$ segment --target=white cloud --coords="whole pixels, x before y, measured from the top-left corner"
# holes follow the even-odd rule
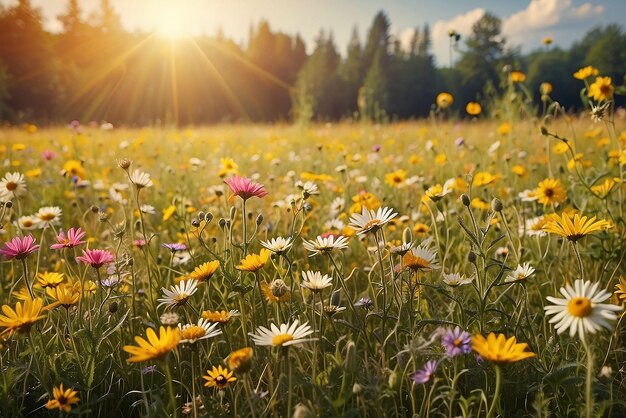
[[[439,66],[449,65],[449,31],[454,30],[462,36],[462,39],[466,38],[471,32],[473,24],[481,18],[487,12],[482,8],[475,8],[463,14],[457,15],[449,20],[439,20],[433,25],[431,33],[433,49],[433,53]]]

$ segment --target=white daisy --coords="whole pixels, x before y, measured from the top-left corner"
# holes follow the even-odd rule
[[[437,260],[437,255],[436,250],[431,249],[430,247],[433,241],[429,238],[423,242],[417,247],[406,253],[403,257],[402,265],[415,271],[425,271],[438,270],[440,266]]]
[[[151,187],[153,184],[149,174],[138,169],[134,169],[132,173],[129,174],[130,180],[138,189]]]
[[[197,290],[199,282],[193,279],[181,281],[178,285],[172,285],[169,290],[164,288],[161,288],[164,294],[162,299],[158,299],[159,304],[158,307],[164,305],[168,308],[170,308],[183,305]]]
[[[345,224],[344,222],[337,218],[335,218],[325,222],[323,225],[323,229],[326,231],[334,230],[339,231],[343,231]]]
[[[376,211],[367,209],[363,206],[361,215],[357,213],[352,215],[349,226],[353,229],[357,231],[357,235],[366,233],[370,231],[375,232],[398,215],[391,208],[385,207],[379,207]]]
[[[340,197],[336,197],[331,203],[329,208],[330,216],[333,217],[337,217],[344,210],[345,206],[345,199]]]
[[[518,193],[518,197],[520,198],[522,202],[532,202],[538,200],[538,198],[534,190],[527,189],[523,191]]]
[[[23,174],[18,172],[12,173],[6,173],[4,177],[0,182],[0,199],[4,201],[10,200],[13,198],[18,197],[24,195],[27,191],[25,179]]]
[[[323,275],[318,270],[317,272],[311,271],[303,271],[302,274],[303,282],[302,280],[301,286],[307,288],[316,293],[332,285],[332,277],[327,275]]]
[[[299,322],[296,318],[292,324],[281,324],[279,328],[274,324],[270,324],[270,329],[262,326],[256,329],[256,334],[249,334],[256,345],[265,346],[279,346],[284,347],[292,345],[299,344],[309,341],[306,337],[314,332],[307,323],[298,326]]]
[[[304,199],[306,199],[310,196],[315,195],[319,195],[319,191],[318,187],[314,182],[310,181],[303,182],[300,180],[295,183],[295,187],[296,187],[302,190],[302,195]]]
[[[34,216],[39,220],[38,225],[39,229],[44,229],[53,225],[59,225],[62,212],[61,208],[55,206],[41,207]]]
[[[546,221],[544,216],[540,216],[526,219],[524,225],[520,225],[519,232],[520,235],[532,236],[536,236],[541,237],[546,235],[546,233],[543,229],[544,224],[545,226]]]
[[[514,282],[523,280],[534,274],[535,270],[529,263],[525,263],[521,265],[518,265],[516,269],[507,275],[504,281],[506,283]]]
[[[36,216],[27,215],[29,216],[22,216],[18,218],[16,223],[19,229],[24,230],[30,230],[37,229],[40,221]]]
[[[344,236],[338,236],[336,239],[334,235],[330,235],[326,237],[319,236],[314,240],[304,240],[303,243],[305,249],[311,252],[310,256],[314,256],[320,253],[325,252],[330,252],[336,249],[344,249],[348,247],[348,238]]]
[[[291,237],[286,238],[280,237],[270,239],[269,241],[261,241],[261,245],[276,254],[284,254],[293,244]]]
[[[463,275],[459,273],[442,273],[443,280],[445,284],[451,287],[457,287],[463,285],[469,284],[473,282],[474,278],[473,276],[468,278]]]
[[[199,340],[207,339],[222,334],[221,329],[215,329],[219,327],[219,323],[213,323],[206,319],[200,318],[196,324],[187,324],[182,327],[180,323],[178,326],[181,332],[181,343],[194,343]]]
[[[142,213],[149,214],[153,215],[156,214],[156,209],[151,205],[146,204],[142,204],[140,207],[140,210]]]
[[[574,284],[574,288],[568,285],[560,289],[561,294],[566,298],[546,297],[553,304],[544,308],[547,315],[553,315],[549,322],[554,324],[558,335],[569,329],[570,336],[577,334],[580,339],[584,341],[586,332],[594,333],[603,327],[609,329],[613,328],[609,322],[617,319],[615,312],[621,311],[622,307],[610,304],[600,304],[612,295],[604,289],[598,290],[599,283],[590,284],[592,282],[578,279]]]

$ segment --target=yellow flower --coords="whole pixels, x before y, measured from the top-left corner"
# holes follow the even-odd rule
[[[478,209],[483,210],[487,210],[491,207],[490,203],[478,197],[476,197],[471,200],[471,206]]]
[[[291,292],[282,279],[277,279],[268,284],[266,281],[262,282],[261,285],[262,292],[268,302],[283,302],[288,301],[291,297]]]
[[[568,152],[569,148],[568,144],[567,144],[564,142],[557,142],[552,148],[552,152],[558,155],[564,154],[564,153]]]
[[[202,318],[206,319],[211,322],[216,323],[223,325],[227,324],[233,317],[239,314],[237,311],[224,311],[226,310],[218,311],[213,311],[207,310],[202,312]]]
[[[616,183],[613,179],[605,179],[605,180],[602,184],[596,185],[591,187],[591,191],[597,195],[601,198],[604,198],[609,194]]]
[[[237,373],[245,373],[249,371],[251,367],[252,363],[253,349],[250,347],[245,347],[230,353],[226,360],[228,367],[233,370]]]
[[[381,206],[381,202],[376,196],[369,192],[362,191],[358,194],[352,197],[353,204],[348,211],[351,213],[362,213],[362,206],[369,210],[374,210]]]
[[[405,181],[407,177],[407,173],[406,171],[402,169],[398,169],[398,170],[392,172],[385,175],[385,183],[386,183],[392,187],[397,187],[403,184]]]
[[[206,281],[210,279],[218,269],[220,264],[216,259],[215,261],[206,262],[195,268],[193,272],[190,273],[189,277],[196,280],[200,282]]]
[[[253,272],[257,271],[264,267],[267,263],[271,255],[271,251],[264,248],[261,249],[259,254],[250,254],[246,256],[243,260],[241,260],[240,264],[236,266],[236,269],[244,271]]]
[[[523,72],[519,71],[512,71],[510,74],[510,81],[513,83],[520,83],[525,81],[526,77],[526,76]]]
[[[576,79],[583,80],[584,80],[592,76],[596,76],[599,73],[597,69],[591,66],[587,66],[587,67],[582,68],[577,71],[573,75]]]
[[[518,176],[520,177],[524,177],[527,173],[527,170],[521,165],[514,165],[512,168],[512,172]]]
[[[539,90],[542,95],[548,95],[552,92],[553,88],[552,84],[548,82],[544,82],[540,84]]]
[[[4,315],[0,315],[0,327],[5,327],[8,328],[1,333],[3,334],[7,332],[11,333],[16,332],[28,332],[34,323],[46,317],[44,315],[40,315],[43,305],[43,299],[39,298],[35,298],[34,300],[27,299],[22,302],[17,302],[14,309],[7,305],[3,305],[2,308]]]
[[[571,216],[564,212],[561,216],[554,214],[550,216],[544,227],[544,231],[564,237],[571,241],[575,242],[587,235],[605,229],[611,228],[611,224],[605,220],[596,220],[595,216],[591,217],[590,219],[577,213]]]
[[[546,178],[546,179],[540,182],[537,188],[536,193],[539,203],[546,205],[562,203],[566,197],[566,191],[562,185],[559,179]]]
[[[507,136],[511,132],[512,126],[510,123],[506,122],[504,122],[498,127],[497,131],[499,135],[503,136]]]
[[[482,109],[480,104],[476,102],[468,102],[466,106],[466,111],[469,115],[476,116],[480,114]]]
[[[430,230],[429,226],[423,223],[417,223],[413,228],[413,233],[419,236],[423,236],[427,234]]]
[[[435,158],[435,163],[440,166],[441,166],[445,165],[447,161],[447,157],[445,153],[439,153]]]
[[[495,333],[490,333],[486,338],[479,334],[472,337],[472,349],[484,359],[498,365],[516,362],[528,358],[535,357],[535,353],[526,351],[527,343],[518,343],[515,337],[506,338],[504,334],[500,334],[496,337]]]
[[[238,174],[238,166],[234,161],[233,159],[229,158],[221,158],[220,160],[221,164],[221,168],[218,172],[218,176],[221,177],[225,177],[231,174]]]
[[[552,37],[545,37],[542,39],[542,43],[545,45],[549,45],[553,43],[553,41]]]
[[[613,97],[614,88],[611,77],[597,77],[595,81],[589,86],[589,90],[588,95],[597,101],[601,102],[602,101],[609,100]]]
[[[495,176],[487,172],[479,172],[474,175],[474,176],[472,180],[472,185],[478,187],[491,184],[495,182],[497,180],[497,176]]]
[[[53,305],[61,305],[68,308],[78,303],[81,294],[80,289],[80,283],[78,283],[78,288],[71,283],[67,283],[54,287],[50,287],[46,289],[47,295],[51,297],[56,301]]]
[[[63,411],[67,413],[71,411],[73,405],[78,403],[80,399],[76,396],[78,392],[71,389],[64,389],[62,384],[58,387],[53,387],[53,399],[51,399],[45,404],[45,408],[50,409],[58,409]]]
[[[615,291],[614,293],[617,298],[619,302],[626,302],[626,280],[622,275],[619,279],[619,283],[615,285]]]
[[[151,360],[159,358],[165,355],[177,346],[180,341],[180,330],[177,328],[166,327],[161,326],[158,337],[152,328],[148,328],[146,333],[148,340],[136,335],[135,340],[139,346],[125,345],[122,349],[132,355],[127,361],[130,362],[139,362]]]
[[[35,178],[41,176],[42,172],[41,168],[34,168],[36,169],[28,170],[25,173],[25,177],[30,178]]]
[[[163,210],[163,215],[162,220],[165,221],[169,220],[176,212],[176,206],[172,205],[170,205],[170,206]]]
[[[444,92],[438,94],[436,100],[437,106],[441,109],[445,109],[452,105],[454,101],[453,97],[450,93]]]
[[[61,284],[65,279],[63,273],[49,272],[45,272],[43,273],[38,273],[37,278],[38,284],[45,288],[50,287],[54,288]]]
[[[85,171],[83,167],[81,162],[77,160],[69,160],[63,164],[63,173],[70,177],[76,176],[82,179],[85,177]]]
[[[219,389],[223,389],[227,387],[230,383],[235,382],[237,379],[233,376],[233,372],[228,370],[227,368],[222,368],[220,364],[218,367],[213,366],[211,370],[207,370],[207,375],[203,376],[203,379],[207,380],[204,386],[209,387],[215,387]]]
[[[26,144],[22,143],[16,143],[11,146],[12,151],[18,152],[22,151],[26,149]]]

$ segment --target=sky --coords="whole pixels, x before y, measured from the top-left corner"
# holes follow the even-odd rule
[[[438,66],[450,66],[448,30],[453,28],[465,38],[471,33],[472,24],[486,12],[491,12],[502,19],[503,33],[511,46],[521,46],[523,53],[541,47],[542,38],[551,37],[556,45],[567,49],[574,41],[582,38],[587,31],[595,26],[626,21],[626,0],[486,0],[482,1],[460,0],[213,0],[110,0],[127,30],[156,30],[171,36],[215,34],[220,28],[226,36],[241,44],[246,42],[251,24],[256,24],[262,19],[267,19],[273,31],[281,31],[291,35],[300,34],[306,43],[309,53],[314,47],[314,40],[321,31],[332,32],[339,52],[344,55],[353,30],[356,26],[363,44],[375,14],[382,9],[391,21],[391,33],[407,46],[415,27],[423,28],[424,23],[430,24],[433,52]],[[68,0],[30,0],[33,5],[41,9],[47,30],[59,31],[62,27],[56,17],[64,11]],[[86,18],[98,10],[100,0],[78,0]],[[18,0],[0,0],[0,6],[10,6]]]

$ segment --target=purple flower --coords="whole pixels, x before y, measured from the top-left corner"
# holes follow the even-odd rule
[[[374,144],[372,148],[372,151],[377,153],[378,152],[381,150],[382,146],[379,144]]]
[[[463,330],[457,325],[454,330],[447,329],[442,336],[442,344],[445,348],[449,357],[454,357],[463,354],[467,354],[471,352],[471,335],[467,332]]]
[[[438,366],[438,362],[435,360],[430,360],[423,366],[424,367],[413,374],[412,379],[415,384],[423,384],[429,381],[434,374]]]
[[[364,297],[360,299],[353,305],[355,306],[362,307],[367,310],[368,310],[373,306],[373,302],[370,298]]]
[[[172,244],[167,243],[166,244],[162,244],[163,247],[168,249],[173,252],[180,251],[185,251],[187,248],[185,244],[181,243],[170,243]]]
[[[458,148],[462,147],[465,143],[465,138],[463,137],[458,137],[455,141],[455,146]]]

